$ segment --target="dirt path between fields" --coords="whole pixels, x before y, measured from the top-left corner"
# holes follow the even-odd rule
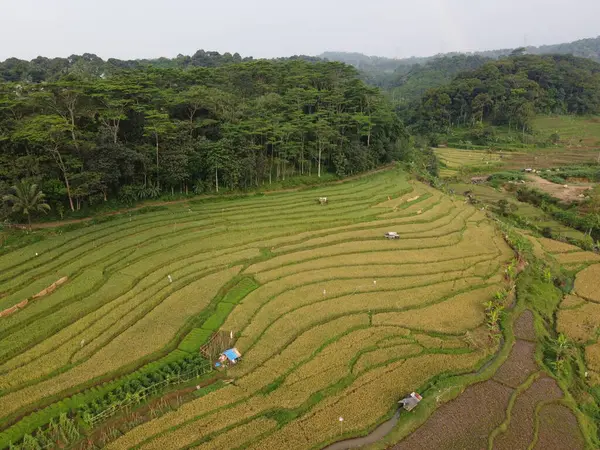
[[[568,184],[564,185],[560,185],[547,180],[536,175],[528,175],[528,180],[527,185],[544,192],[564,202],[570,203],[583,201],[585,197],[594,186],[591,184],[582,184],[574,185]]]

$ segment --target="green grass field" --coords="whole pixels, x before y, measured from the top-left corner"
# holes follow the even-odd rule
[[[504,285],[502,270],[513,254],[493,225],[477,210],[410,179],[401,171],[393,170],[350,182],[298,191],[173,205],[133,217],[126,214],[111,221],[58,234],[0,256],[1,310],[8,309],[28,298],[30,303],[9,316],[0,317],[0,426],[0,448],[34,430],[43,414],[69,409],[103,390],[89,389],[107,380],[117,380],[154,360],[177,361],[194,354],[215,330],[232,333],[244,359],[226,374],[235,381],[148,422],[113,436],[108,448],[172,448],[190,446],[216,448],[225,441],[229,447],[270,448],[281,441],[286,448],[313,448],[339,438],[337,416],[346,417],[344,435],[362,434],[389,414],[400,396],[445,373],[472,372],[494,349],[493,343],[475,345],[464,336],[486,336],[483,303]],[[69,281],[50,294],[33,300],[32,296],[64,276]],[[391,242],[383,237],[384,231],[397,231],[402,238]],[[327,206],[317,205],[320,195],[330,198]],[[424,319],[410,322],[415,314]],[[414,371],[404,367],[410,360]]]

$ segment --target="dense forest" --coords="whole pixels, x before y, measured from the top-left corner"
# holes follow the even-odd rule
[[[253,61],[253,57],[242,57],[237,53],[221,53],[213,51],[198,50],[193,56],[179,55],[174,58],[163,57],[155,59],[123,60],[110,58],[105,61],[101,58],[94,54],[72,55],[67,58],[54,58],[38,57],[30,61],[23,60],[16,58],[10,58],[0,63],[0,81],[37,83],[47,81],[55,81],[67,75],[73,75],[81,79],[105,78],[125,70],[143,70],[147,68],[180,69],[189,69],[197,67],[219,67],[223,65]],[[315,62],[320,61],[320,58],[301,55],[287,58],[278,58],[277,61],[300,60]]]
[[[220,64],[210,67],[167,68],[143,67],[124,68],[95,77],[71,70],[67,75],[60,76],[54,65],[43,66],[29,82],[0,82],[0,193],[4,193],[21,180],[39,185],[54,211],[70,211],[116,198],[123,202],[156,197],[162,192],[204,192],[222,189],[245,189],[282,180],[294,175],[311,174],[319,176],[326,171],[342,176],[371,169],[394,159],[407,137],[400,121],[379,91],[362,83],[353,67],[335,62],[309,62],[297,59],[285,61],[254,61]]]
[[[566,55],[537,56],[533,55],[518,55],[501,60],[488,62],[476,70],[463,72],[457,75],[451,83],[426,92],[422,99],[408,111],[406,120],[416,134],[431,135],[446,133],[452,126],[471,126],[484,123],[507,126],[511,129],[527,131],[536,113],[575,114],[600,114],[600,64],[590,60]]]
[[[455,76],[462,72],[474,70],[480,67],[491,60],[488,58],[476,55],[464,55],[445,56],[433,59],[423,64],[415,64],[408,72],[399,74],[389,84],[388,88],[389,94],[395,105],[404,105],[420,99],[427,90],[441,86],[451,82]]]

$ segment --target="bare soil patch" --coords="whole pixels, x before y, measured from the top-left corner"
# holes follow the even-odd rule
[[[514,334],[517,339],[519,339],[536,342],[536,336],[534,327],[533,322],[533,313],[529,310],[525,310],[514,323]]]
[[[520,385],[532,374],[538,370],[535,359],[535,343],[522,340],[517,340],[513,347],[509,356],[505,363],[500,367],[494,376],[493,379],[512,388],[516,388]]]
[[[458,398],[441,406],[423,425],[405,439],[391,448],[395,450],[434,449],[480,449],[487,448],[488,436],[505,418],[505,413],[513,390],[492,380],[469,386]]]
[[[585,199],[584,198],[579,195],[587,195],[593,186],[592,184],[574,185],[568,184],[564,185],[560,185],[547,180],[535,175],[529,175],[527,185],[542,191],[564,202],[570,203],[573,202],[579,202]]]
[[[573,413],[565,406],[558,404],[551,404],[543,407],[539,414],[539,420],[538,441],[534,449],[543,450],[562,450],[567,449],[572,450],[585,449],[585,442],[581,434],[577,420]]]
[[[535,423],[535,409],[537,404],[544,401],[559,399],[563,396],[562,392],[555,380],[547,376],[543,376],[538,379],[525,391],[518,396],[512,410],[509,424],[507,430],[495,438],[493,448],[500,450],[526,449],[534,439]]]

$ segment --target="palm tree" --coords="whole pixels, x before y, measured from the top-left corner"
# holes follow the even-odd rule
[[[3,196],[3,201],[12,205],[12,211],[14,212],[21,213],[27,217],[30,231],[31,231],[31,215],[40,212],[45,213],[50,210],[50,206],[45,201],[45,196],[43,192],[39,190],[37,185],[26,182],[21,182],[12,187],[14,194],[10,194]]]

